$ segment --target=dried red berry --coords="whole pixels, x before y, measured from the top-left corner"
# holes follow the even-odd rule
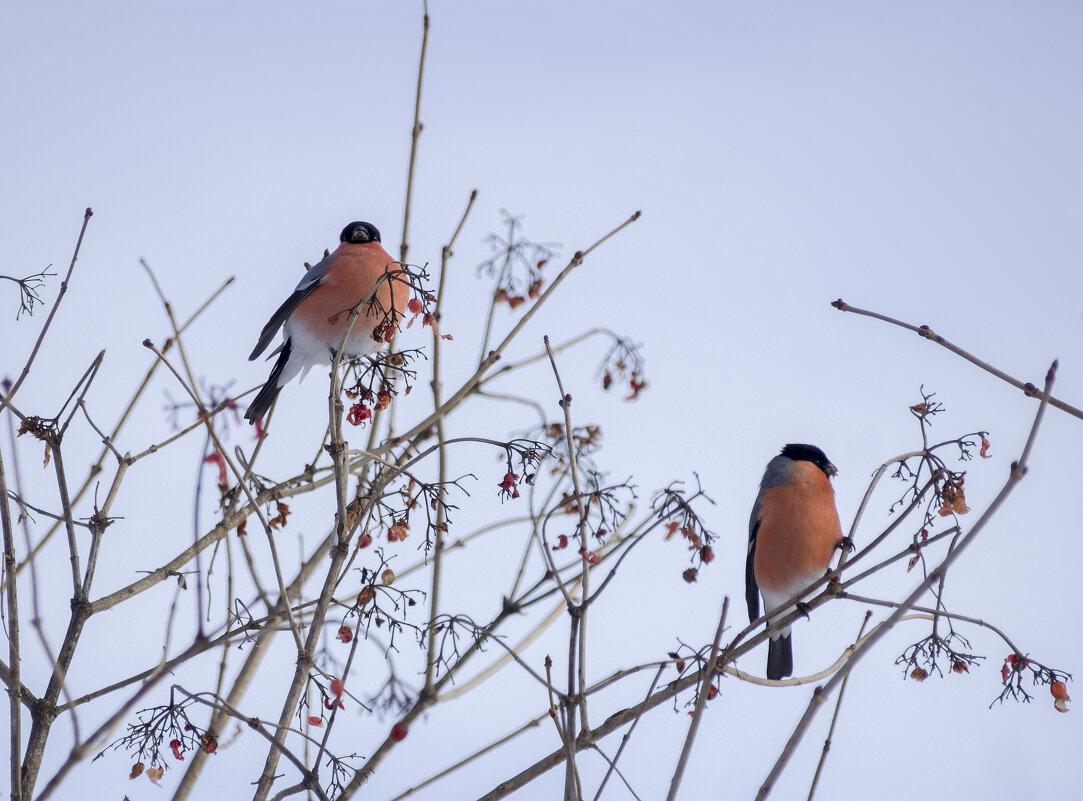
[[[372,410],[363,404],[358,403],[351,406],[347,416],[347,421],[352,425],[357,426],[372,418]]]
[[[215,464],[218,468],[218,483],[219,487],[228,485],[227,478],[227,473],[225,460],[222,454],[217,451],[205,457],[204,462],[210,464]]]
[[[600,561],[600,557],[595,552],[589,552],[582,547],[578,552],[581,557],[591,565],[597,565]]]

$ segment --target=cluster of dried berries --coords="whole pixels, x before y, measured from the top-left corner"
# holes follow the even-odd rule
[[[950,475],[939,488],[939,496],[942,502],[938,514],[943,517],[955,514],[966,514],[969,510],[966,504],[963,486],[965,478],[965,472]]]
[[[1054,703],[1054,708],[1059,712],[1065,713],[1069,711],[1068,706],[1070,699],[1064,679],[1070,678],[1069,674],[1053,669],[1048,668],[1020,654],[1011,653],[1005,659],[1001,669],[1001,681],[1005,688],[997,700],[1003,701],[1008,696],[1028,702],[1031,698],[1022,687],[1022,682],[1026,672],[1031,672],[1033,684],[1048,684]]]

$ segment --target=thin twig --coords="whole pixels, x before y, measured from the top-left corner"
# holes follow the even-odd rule
[[[440,612],[440,595],[444,550],[444,532],[447,527],[446,498],[446,487],[448,471],[446,437],[444,418],[437,419],[438,460],[438,479],[436,533],[433,548],[433,566],[430,589],[430,608],[424,690],[427,696],[432,697],[436,662],[437,638],[436,620]],[[453,245],[466,220],[477,194],[475,189],[470,195],[467,205],[453,234],[441,253],[441,268],[436,297],[436,309],[440,309],[443,302],[449,263]],[[433,409],[439,409],[442,403],[441,354],[442,338],[439,331],[439,316],[436,325],[432,326],[433,349],[431,386],[433,398]],[[425,23],[426,38],[428,29],[428,18],[426,14]],[[420,94],[420,78],[419,74],[419,98]]]
[[[76,384],[72,391],[56,414],[55,418],[58,422],[70,402],[76,397],[76,402],[64,421],[59,427],[57,438],[62,440],[69,425],[79,406],[83,401],[104,359],[105,351],[101,350]]]
[[[920,336],[943,347],[1020,390],[1028,397],[1047,399],[1049,404],[1077,418],[1083,419],[1083,410],[1051,396],[1044,395],[1043,391],[1030,382],[1023,382],[1006,373],[951,342],[935,332],[928,325],[916,326],[876,312],[851,306],[839,298],[830,304],[837,309],[880,320],[916,333]]]
[[[400,801],[412,795],[416,792],[463,767],[473,761],[503,745],[529,730],[537,727],[548,714],[547,712],[527,722],[515,730],[487,745],[452,765],[397,795],[390,801]]]
[[[911,619],[923,619],[934,620],[939,617],[964,622],[990,630],[1000,637],[1013,652],[1022,654],[1022,651],[1004,631],[995,625],[983,619],[961,614],[915,605],[910,607],[911,612],[920,614],[912,615]],[[845,592],[838,597],[862,604],[880,606],[888,608],[898,608],[898,602],[856,595]]]
[[[641,796],[636,793],[630,782],[616,766],[616,759],[610,759],[601,749],[597,744],[592,744],[591,749],[601,757],[610,767],[610,771],[607,772],[607,777],[611,772],[616,774],[620,778],[628,792],[630,793],[635,801],[642,801]]]
[[[140,257],[139,262],[149,276],[153,286],[162,303],[172,330],[172,340],[176,343],[178,350],[197,408],[197,414],[204,414],[205,406],[199,392],[197,381],[186,352],[183,342],[181,331],[173,311],[172,305],[165,296],[153,272],[145,260]]]
[[[643,704],[628,730],[623,737],[616,753],[610,763],[610,767],[599,786],[593,801],[599,801],[610,776],[616,769],[616,765],[620,758],[625,747],[629,741],[645,709],[645,705],[653,693],[661,676],[669,663],[664,662],[659,665],[646,694]]]
[[[414,119],[411,134],[411,142],[404,210],[404,217],[399,262],[407,264],[408,244],[408,236],[411,214],[417,147],[422,127],[420,120],[421,95],[429,30],[429,16],[427,6],[427,0],[424,1],[423,35],[419,62],[417,84],[415,98]]]
[[[500,368],[494,371],[480,383],[484,386],[506,373],[537,362],[546,359],[550,350],[554,354],[558,354],[592,337],[600,335],[608,336],[615,340],[619,339],[616,333],[605,327],[594,327],[559,344],[541,350],[530,356],[505,364]]]
[[[849,676],[849,673],[841,684],[830,726],[823,747],[809,790],[808,801],[812,801],[816,790],[821,773],[831,746],[834,731],[837,723]],[[871,610],[868,610],[863,618],[856,640],[860,640],[871,617]]]
[[[61,284],[60,290],[38,336],[30,355],[19,377],[6,394],[0,392],[0,412],[4,409],[17,392],[28,374],[61,303],[68,290],[69,284],[80,250],[89,220],[94,213],[90,207],[85,210],[82,224],[68,270]]]

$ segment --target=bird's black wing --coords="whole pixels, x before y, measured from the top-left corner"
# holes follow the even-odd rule
[[[245,413],[245,418],[252,424],[264,417],[271,407],[281,390],[278,380],[290,356],[291,350],[291,344],[288,340],[282,348],[277,361],[272,370],[268,379],[248,408]]]
[[[248,360],[253,360],[260,356],[268,346],[288,317],[299,304],[306,297],[318,286],[324,282],[326,269],[331,257],[322,260],[306,273],[287,300],[276,310],[262,330],[257,343]]]
[[[754,509],[753,518],[750,522],[750,535],[746,561],[745,581],[746,585],[746,600],[750,622],[760,616],[759,597],[759,592],[754,572],[754,561],[756,545],[756,538],[760,524],[756,513],[759,509]]]

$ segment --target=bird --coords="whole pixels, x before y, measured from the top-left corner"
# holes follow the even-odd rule
[[[352,309],[370,294],[383,276],[388,275],[355,319],[343,349],[346,359],[369,355],[383,346],[388,325],[394,328],[402,317],[409,292],[405,283],[391,277],[399,264],[382,247],[380,232],[371,223],[356,221],[348,224],[341,232],[339,246],[307,272],[290,295],[273,314],[262,330],[249,361],[261,356],[281,327],[284,340],[268,379],[245,412],[245,418],[253,424],[265,415],[284,385],[300,373],[302,380],[313,365],[333,361],[335,350],[340,347]]]
[[[831,481],[838,471],[819,447],[806,444],[787,444],[767,464],[750,517],[746,573],[746,598],[750,622],[759,617],[759,595],[763,597],[765,612],[774,610],[824,575],[835,551],[849,543],[843,536]],[[793,674],[792,636],[788,626],[771,635],[768,648],[767,678],[777,680]]]

